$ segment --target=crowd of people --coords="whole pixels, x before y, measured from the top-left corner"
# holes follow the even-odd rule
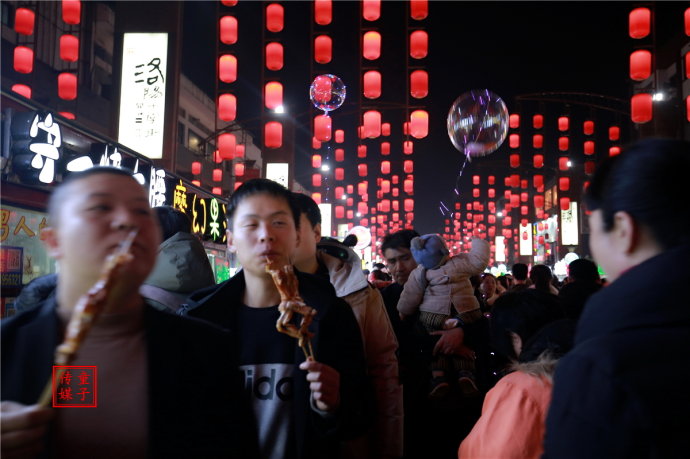
[[[488,242],[474,238],[470,252],[452,255],[441,237],[405,229],[386,235],[379,246],[382,263],[366,273],[352,243],[322,236],[320,207],[309,197],[266,179],[250,179],[231,195],[228,207],[228,251],[236,255],[242,269],[230,279],[217,285],[202,246],[183,213],[168,207],[150,209],[145,189],[125,170],[101,166],[68,175],[51,196],[43,239],[49,254],[58,261],[59,273],[29,283],[18,299],[21,313],[2,321],[1,449],[3,458],[41,457],[351,458],[681,458],[690,450],[687,350],[690,346],[690,309],[683,305],[682,292],[690,254],[690,213],[682,211],[683,174],[690,169],[690,144],[683,141],[648,139],[628,146],[621,154],[603,161],[583,193],[589,220],[589,242],[594,261],[584,258],[570,262],[568,277],[560,284],[547,265],[516,263],[498,278],[487,271],[491,253]],[[96,315],[81,317],[90,327],[80,335],[71,365],[96,365],[99,376],[97,409],[52,408],[38,402],[51,376],[55,350],[65,338],[68,323],[81,313],[85,297],[100,309]],[[310,318],[295,338],[275,327],[292,306]],[[102,268],[127,236],[132,235],[131,255],[111,272]],[[273,266],[286,267],[295,276],[277,284]],[[599,277],[598,264],[606,274],[606,283]]]

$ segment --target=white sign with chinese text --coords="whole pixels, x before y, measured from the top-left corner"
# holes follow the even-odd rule
[[[266,163],[266,178],[274,181],[282,185],[287,188],[289,188],[288,183],[289,163]]]
[[[532,226],[529,222],[527,225],[519,225],[519,252],[521,256],[533,256],[532,237]]]
[[[579,241],[578,236],[578,206],[577,202],[571,202],[568,210],[561,210],[561,233],[562,245],[578,245]]]
[[[153,159],[162,159],[164,129],[168,33],[124,33],[118,140],[118,141],[141,154]]]

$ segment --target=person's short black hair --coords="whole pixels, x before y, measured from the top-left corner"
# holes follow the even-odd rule
[[[600,279],[597,266],[593,261],[584,258],[580,258],[572,261],[568,266],[569,276],[573,278],[575,281],[596,282]]]
[[[228,228],[232,229],[233,226],[232,221],[238,206],[245,198],[259,194],[266,194],[279,199],[284,199],[288,205],[292,213],[296,228],[299,228],[300,214],[300,210],[295,201],[293,193],[280,184],[272,180],[261,178],[255,178],[244,183],[231,195],[226,213],[228,224]]]
[[[128,177],[133,181],[141,186],[133,176],[133,172],[127,169],[118,168],[111,166],[96,166],[80,171],[72,172],[65,176],[63,180],[54,189],[48,201],[47,208],[49,218],[51,224],[55,224],[62,204],[69,193],[69,188],[72,183],[96,175],[103,174],[116,175]]]
[[[318,224],[322,223],[322,218],[320,210],[317,203],[309,196],[304,193],[293,193],[297,205],[300,210],[300,212],[305,214],[310,223],[313,229]]]
[[[179,232],[192,233],[192,223],[190,218],[183,212],[170,206],[159,206],[153,208],[153,209],[157,216],[162,232],[162,240],[165,241],[174,235]]]
[[[639,224],[649,230],[652,236],[665,250],[684,244],[690,243],[690,212],[685,211],[687,172],[690,168],[690,142],[683,140],[656,138],[648,138],[632,144],[624,148],[619,155],[605,159],[596,170],[589,185],[585,190],[584,201],[588,211],[601,210],[604,230],[609,232],[613,227],[615,214],[620,211],[625,211]]]
[[[514,279],[522,281],[526,281],[528,274],[528,267],[526,264],[522,263],[515,263],[512,267],[512,272]]]
[[[382,254],[388,249],[396,249],[403,248],[410,249],[411,245],[411,240],[415,237],[420,237],[419,233],[414,230],[408,229],[404,229],[393,233],[387,234],[384,238],[380,249]]]
[[[544,290],[549,291],[551,283],[553,280],[553,274],[550,267],[546,265],[542,264],[538,264],[531,267],[529,275],[530,279],[534,285],[535,288]]]

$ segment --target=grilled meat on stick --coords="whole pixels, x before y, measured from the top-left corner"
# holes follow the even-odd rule
[[[106,259],[98,281],[78,301],[71,315],[63,342],[57,347],[55,355],[55,365],[63,366],[69,364],[91,327],[107,304],[109,296],[118,274],[118,268],[132,259],[133,255],[129,251],[138,231],[133,230],[126,237],[115,252],[109,255]],[[52,381],[49,381],[39,401],[39,405],[47,407],[52,397]],[[62,375],[59,371],[55,379],[59,380]]]
[[[294,272],[292,265],[285,265],[281,267],[276,267],[272,265],[272,260],[267,257],[266,271],[270,273],[281,297],[281,302],[279,306],[279,310],[281,314],[276,324],[277,331],[285,333],[294,338],[298,339],[298,343],[307,358],[314,358],[314,355],[310,339],[314,334],[307,329],[316,313],[314,309],[306,305],[299,294],[298,287],[298,280]],[[293,317],[296,313],[302,316],[299,327],[292,323]]]

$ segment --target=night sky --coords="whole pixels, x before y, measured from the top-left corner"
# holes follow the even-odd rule
[[[502,97],[511,113],[527,106],[530,102],[518,102],[522,94],[569,91],[597,94],[627,100],[632,92],[628,75],[628,59],[634,43],[628,36],[628,14],[635,4],[631,2],[464,2],[430,1],[429,18],[419,23],[428,31],[430,43],[429,56],[422,61],[430,76],[430,95],[422,101],[430,115],[430,133],[427,138],[415,141],[415,229],[422,233],[442,231],[443,217],[438,209],[440,201],[453,202],[455,185],[463,196],[471,187],[469,177],[475,173],[500,177],[508,173],[508,141],[493,154],[469,163],[458,181],[463,158],[450,142],[446,128],[446,117],[451,104],[459,95],[472,89],[488,89]],[[334,129],[346,128],[346,152],[348,159],[357,155],[353,129],[357,121],[358,86],[359,2],[334,1],[334,23],[324,29],[333,39],[335,48],[333,64],[310,66],[310,42],[313,31],[310,22],[310,2],[285,2],[286,26],[280,36],[285,48],[285,68],[278,73],[285,87],[285,105],[297,122],[296,179],[306,186],[311,182],[311,148],[310,119],[317,114],[309,102],[308,89],[314,74],[335,73],[348,85],[348,99],[342,107],[332,113]],[[239,19],[240,38],[236,49],[239,65],[239,79],[233,88],[238,97],[238,121],[246,120],[245,127],[256,132],[260,129],[262,28],[260,2],[242,1],[232,11]],[[214,71],[216,2],[186,2],[182,67],[184,73],[213,97],[215,93]],[[404,50],[406,10],[400,1],[383,1],[382,18],[375,23],[383,35],[383,56],[397,54],[397,59],[382,63],[384,93],[381,99],[393,106],[406,104]],[[682,10],[687,2],[657,2],[657,9]],[[399,108],[384,111],[384,121],[402,119]],[[546,115],[565,110],[543,102],[541,108]],[[608,113],[593,113],[594,117],[619,119]],[[400,127],[394,125],[392,139],[399,138]],[[676,20],[682,28],[682,17],[679,13]],[[567,107],[575,112],[583,108]]]

